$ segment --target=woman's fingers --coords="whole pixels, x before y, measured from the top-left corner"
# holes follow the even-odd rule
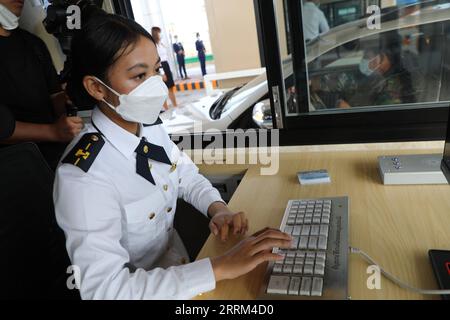
[[[243,213],[239,213],[239,214],[234,215],[232,220],[233,222],[233,231],[234,235],[240,234],[242,230],[243,222]]]
[[[225,222],[222,226],[220,232],[221,236],[221,240],[223,241],[227,241],[228,237],[229,229],[229,225],[226,220]]]
[[[210,229],[212,233],[216,236],[219,234],[219,230],[215,223],[213,222],[211,222],[210,225]]]
[[[289,249],[291,246],[291,240],[276,239],[272,238],[269,238],[255,244],[250,251],[250,255],[253,256],[258,254],[263,251],[271,250],[274,248],[278,248]]]
[[[274,230],[276,229],[265,228],[261,230],[252,235],[252,237],[258,238],[256,237],[258,237],[269,230]]]
[[[258,243],[267,239],[277,239],[281,240],[292,241],[292,237],[289,235],[278,230],[272,229],[268,229],[270,230],[267,230],[258,236],[257,237],[254,241],[253,239],[253,244],[255,245]]]
[[[269,252],[262,252],[254,256],[255,261],[257,265],[259,265],[266,262],[276,261],[280,261],[284,259],[284,257],[280,255]]]

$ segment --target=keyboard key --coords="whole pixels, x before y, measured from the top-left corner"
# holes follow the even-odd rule
[[[317,236],[311,236],[309,240],[308,249],[311,250],[317,250],[318,238]]]
[[[313,275],[314,269],[314,265],[310,265],[306,264],[304,267],[303,274],[306,275]]]
[[[297,277],[292,277],[290,283],[289,289],[288,290],[288,294],[291,295],[299,295],[300,288],[301,284],[301,278]]]
[[[287,258],[295,258],[296,256],[296,252],[294,251],[288,251],[286,255]]]
[[[316,257],[317,259],[321,259],[326,260],[326,253],[324,252],[317,252]]]
[[[312,218],[305,218],[304,220],[304,224],[312,224]]]
[[[282,270],[284,274],[291,274],[293,270],[293,265],[284,265],[283,268],[283,270]]]
[[[305,219],[301,216],[297,216],[296,220],[295,220],[297,225],[299,225],[303,224],[304,220]]]
[[[317,267],[318,265],[321,266],[325,267],[325,262],[327,261],[323,258],[317,257],[315,263]]]
[[[303,265],[305,261],[304,257],[302,258],[297,257],[295,260],[295,265]]]
[[[288,225],[295,225],[296,220],[297,219],[289,218],[287,222]]]
[[[291,249],[297,249],[299,245],[299,237],[292,237]]]
[[[302,236],[309,236],[311,228],[310,226],[303,226],[301,233]]]
[[[293,228],[292,235],[295,236],[300,236],[301,234],[302,227],[300,226],[296,226]]]
[[[308,247],[309,238],[306,236],[302,236],[301,238],[300,236],[300,240],[298,246],[299,249],[307,249]]]
[[[306,258],[305,261],[305,265],[310,265],[314,266],[315,262],[315,259],[313,258]]]
[[[284,230],[284,232],[290,235],[294,234],[293,233],[293,231],[294,227],[292,226],[286,226]]]
[[[275,264],[273,269],[273,273],[282,273],[283,267],[283,265],[279,264]]]
[[[320,228],[320,235],[323,236],[328,236],[329,232],[329,226],[327,225],[321,225]]]
[[[307,252],[306,254],[306,258],[311,259],[315,259],[316,257],[316,253],[314,252]]]
[[[319,250],[327,250],[327,246],[328,242],[327,237],[323,236],[320,236],[318,242],[318,246],[317,246]]]
[[[294,263],[294,258],[286,258],[285,260],[285,264],[288,265],[293,265]]]
[[[306,251],[297,251],[297,258],[305,258],[306,254]]]
[[[311,295],[311,291],[312,279],[307,277],[303,278],[302,279],[300,291],[300,295],[303,296],[309,296]]]
[[[316,217],[312,219],[312,223],[319,224],[321,223],[321,218],[320,217]]]
[[[295,274],[301,275],[303,272],[303,264],[299,264],[297,265],[298,264],[294,265],[293,272]]]
[[[320,226],[318,225],[313,225],[311,228],[311,235],[314,236],[319,236],[320,230]]]
[[[318,276],[324,276],[325,268],[324,266],[320,265],[316,265],[314,270],[314,274]]]
[[[290,283],[290,277],[286,276],[271,276],[270,279],[267,291],[268,294],[287,294]]]
[[[326,217],[322,219],[322,224],[330,224],[330,218],[326,218]]]
[[[312,285],[311,296],[320,297],[322,296],[323,288],[323,279],[321,278],[314,278],[313,281]]]

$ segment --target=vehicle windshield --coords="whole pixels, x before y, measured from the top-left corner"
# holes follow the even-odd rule
[[[240,101],[246,98],[259,88],[261,86],[266,84],[267,80],[264,75],[260,76],[246,84],[247,85],[237,87],[230,91],[224,94],[215,102],[211,108],[210,113],[211,118],[214,120],[220,119],[223,113],[225,113],[231,109],[233,105],[230,101]]]

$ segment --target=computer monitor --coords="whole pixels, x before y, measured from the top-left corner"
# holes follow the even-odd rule
[[[449,115],[449,119],[447,131],[447,135],[445,145],[444,155],[441,167],[443,172],[447,179],[450,184],[450,113]]]

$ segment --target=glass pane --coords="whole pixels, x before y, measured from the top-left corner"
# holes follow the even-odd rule
[[[450,25],[450,1],[379,0],[322,1],[324,2],[302,0],[303,30],[306,52],[306,72],[308,84],[308,112],[369,109],[425,107],[436,106],[450,101],[449,82],[450,78],[448,41]],[[299,114],[291,111],[290,116]]]

